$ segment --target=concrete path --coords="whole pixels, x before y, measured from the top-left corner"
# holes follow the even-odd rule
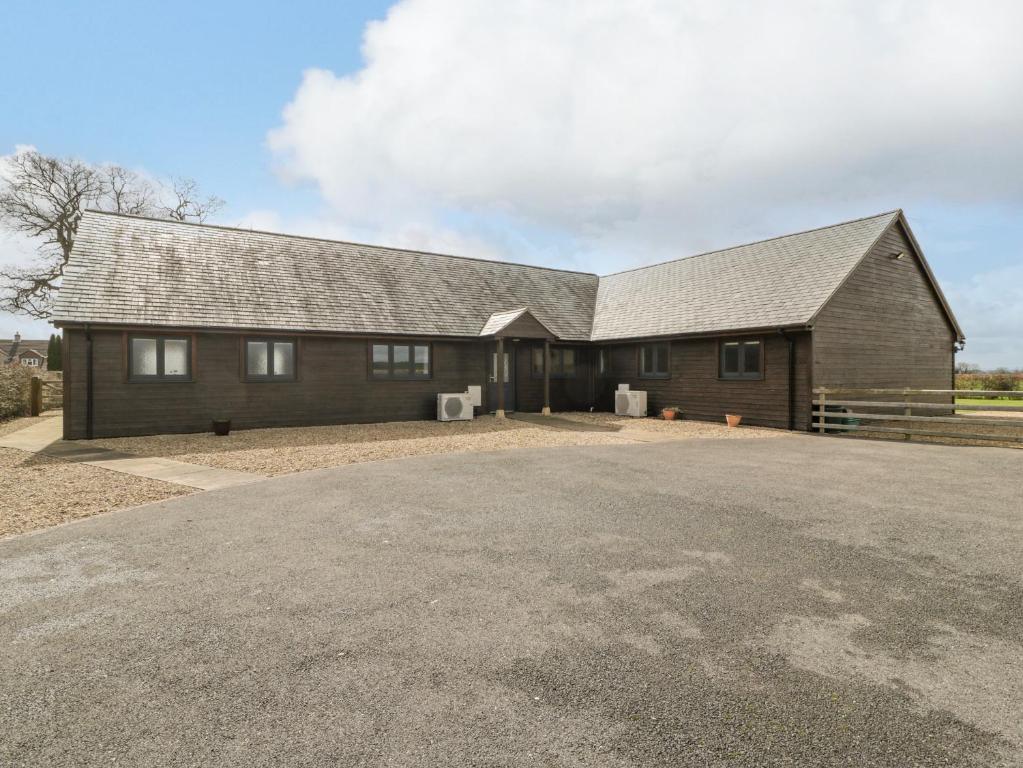
[[[624,431],[620,428],[582,422],[555,416],[545,416],[535,413],[516,412],[508,414],[507,418],[553,429],[577,432],[597,432],[611,435],[627,443],[654,443],[693,438],[686,435],[673,435],[654,432],[645,432],[638,430]]]
[[[646,768],[808,766],[820,768],[1023,766],[1023,577],[1021,571],[1023,456],[1018,450],[809,438],[786,440],[695,440],[424,456],[283,476],[247,486],[189,495],[0,542],[0,765],[11,768],[100,766],[360,766],[364,768],[455,766]]]
[[[592,432],[615,433],[620,431],[614,428],[566,419],[556,416],[544,416],[540,414],[524,412],[514,412],[507,415],[509,419],[525,422],[539,426],[567,431],[582,432]]]
[[[28,452],[38,453],[73,462],[88,464],[123,473],[145,477],[203,490],[212,490],[249,483],[264,479],[262,475],[231,470],[214,468],[157,457],[144,457],[99,447],[87,441],[65,441],[61,438],[63,421],[58,417],[52,417],[0,438],[0,447],[12,448]]]

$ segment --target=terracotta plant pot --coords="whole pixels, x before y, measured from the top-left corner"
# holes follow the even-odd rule
[[[726,414],[725,419],[726,417],[727,426],[731,428],[739,426],[742,419],[741,415],[730,414]]]
[[[216,436],[225,436],[229,435],[231,424],[231,420],[229,419],[222,420],[214,419],[212,422],[212,430]]]
[[[675,420],[677,413],[674,409],[670,408],[666,408],[662,410],[662,418],[665,420]]]

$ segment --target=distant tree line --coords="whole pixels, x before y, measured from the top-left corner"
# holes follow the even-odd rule
[[[965,362],[956,364],[955,380],[957,389],[965,389],[999,391],[1023,391],[1023,370],[1018,369],[1014,370],[1002,367],[987,371],[983,371],[979,366]]]

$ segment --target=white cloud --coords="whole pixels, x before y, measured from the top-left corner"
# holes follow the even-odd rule
[[[976,274],[966,281],[946,284],[945,292],[968,336],[966,346],[959,359],[977,364],[984,368],[1003,366],[1023,369],[1023,263],[1009,267]]]
[[[554,3],[538,0],[474,3],[461,0],[404,0],[365,32],[363,69],[346,76],[310,69],[268,142],[284,177],[317,184],[328,207],[316,227],[339,236],[469,253],[485,253],[490,242],[496,256],[606,271],[890,209],[976,209],[989,203],[1023,209],[1023,50],[1018,41],[1023,5],[1015,0],[934,0],[749,3],[740,0]],[[946,287],[971,341],[964,357],[986,364],[1023,364],[1020,274],[992,272]],[[924,243],[932,255],[940,243]]]
[[[532,226],[568,231],[597,252],[654,250],[689,250],[751,234],[775,233],[790,223],[930,199],[1023,199],[1023,152],[1007,152],[1023,133],[1023,53],[1016,36],[1023,23],[1023,5],[1016,2],[798,2],[764,4],[594,0],[583,3],[552,3],[541,0],[471,3],[454,0],[405,0],[365,32],[365,68],[347,77],[310,69],[269,141],[284,175],[317,183],[329,205],[346,221],[384,229],[405,221],[436,219],[452,209],[472,215],[499,214]]]

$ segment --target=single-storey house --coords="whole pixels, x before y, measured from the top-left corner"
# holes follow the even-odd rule
[[[604,276],[549,268],[304,237],[89,211],[81,222],[52,321],[64,330],[64,432],[66,439],[208,430],[213,418],[228,418],[239,428],[434,418],[437,394],[482,385],[485,412],[610,409],[619,383],[647,391],[650,412],[677,405],[687,418],[721,420],[726,412],[741,414],[747,424],[805,430],[810,424],[811,388],[818,386],[952,388],[955,349],[965,338],[901,210]]]

